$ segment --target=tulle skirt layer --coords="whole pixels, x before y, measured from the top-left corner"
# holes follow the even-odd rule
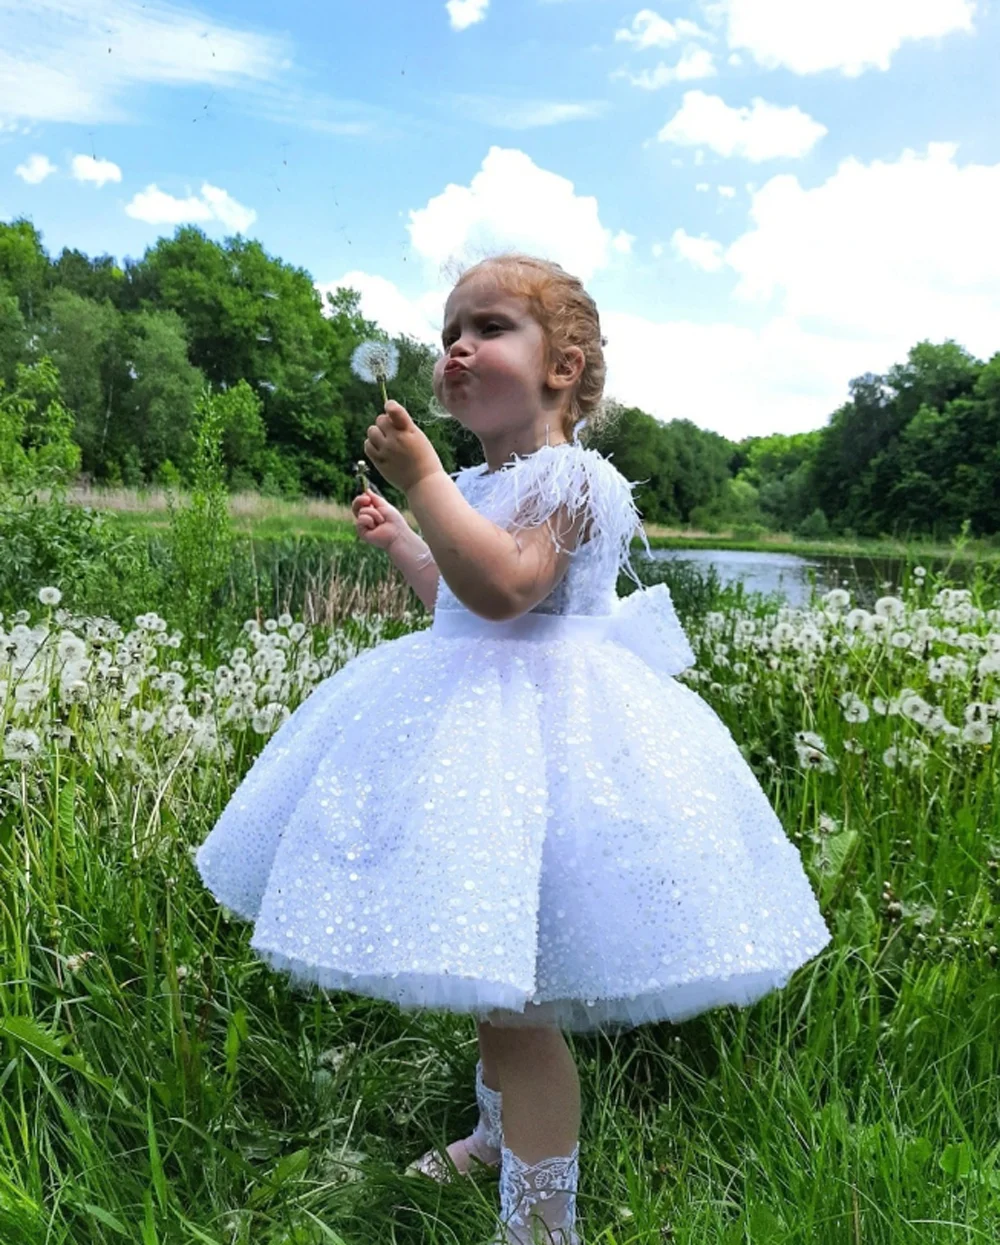
[[[512,627],[464,614],[360,654],[318,687],[268,742],[194,858],[202,879],[218,901],[253,923],[251,949],[296,983],[387,999],[401,1008],[461,1012],[502,1025],[547,1024],[570,1030],[619,1029],[664,1019],[679,1021],[723,1004],[746,1006],[783,984],[831,940],[797,852],[724,724],[702,698],[671,676],[690,656],[650,644],[649,626],[632,646],[626,632],[572,616]]]

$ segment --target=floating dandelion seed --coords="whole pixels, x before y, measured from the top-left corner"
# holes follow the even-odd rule
[[[271,393],[276,391],[277,387],[274,383],[264,380],[260,380],[259,383],[260,387]]]
[[[270,343],[272,341],[272,337],[267,334],[258,334],[256,338],[258,342]]]
[[[262,296],[269,299],[276,299],[279,297],[277,293],[273,291],[267,290],[262,292]]]
[[[317,383],[326,376],[326,370],[320,370],[313,374],[312,379],[313,383]]]
[[[361,379],[369,383],[380,383],[384,400],[388,401],[386,389],[386,381],[391,381],[397,374],[399,359],[398,349],[392,343],[373,340],[362,342],[354,351],[351,360],[351,369]]]

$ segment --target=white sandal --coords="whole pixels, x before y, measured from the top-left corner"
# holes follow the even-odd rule
[[[476,1064],[476,1093],[480,1116],[474,1132],[467,1138],[451,1143],[445,1152],[433,1148],[407,1167],[407,1174],[422,1174],[443,1183],[451,1183],[453,1179],[453,1167],[461,1175],[471,1175],[473,1161],[494,1169],[501,1163],[502,1129],[502,1093],[485,1086],[482,1077],[482,1059]],[[460,1167],[458,1162],[464,1162],[465,1166]]]

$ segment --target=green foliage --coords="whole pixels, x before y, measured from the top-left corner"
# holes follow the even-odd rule
[[[830,532],[830,526],[826,514],[820,507],[816,507],[795,529],[795,534],[801,538],[819,540],[828,537]]]
[[[113,516],[68,502],[58,495],[43,500],[32,494],[19,495],[0,488],[0,610],[19,609],[43,587],[57,586],[63,594],[63,605],[74,610],[104,615],[112,609],[116,617],[129,618],[148,609],[150,601],[162,599],[161,579],[150,560],[147,540],[140,534],[123,533]]]
[[[164,460],[185,472],[192,462],[194,406],[206,380],[218,396],[244,388],[222,439],[225,477],[231,488],[291,498],[317,494],[348,504],[357,488],[354,468],[369,426],[383,406],[375,390],[354,377],[348,362],[359,340],[385,334],[361,314],[358,292],[339,288],[321,298],[309,273],[269,255],[259,243],[238,236],[219,243],[187,225],[120,268],[112,258],[67,249],[50,261],[38,232],[26,219],[0,225],[0,378],[13,386],[17,364],[30,364],[43,352],[57,364],[84,473],[107,484],[158,480]],[[999,532],[1000,356],[985,365],[953,341],[919,343],[884,375],[866,374],[850,382],[850,397],[822,429],[734,441],[697,426],[698,410],[682,410],[666,423],[636,408],[617,407],[617,419],[583,441],[606,453],[637,486],[634,497],[645,520],[656,525],[795,531],[817,509],[824,511],[832,534],[930,536],[947,541],[967,518],[977,537]],[[398,336],[400,367],[391,389],[429,436],[449,473],[481,459],[479,442],[454,419],[442,418],[432,396],[433,345]],[[406,501],[388,482],[377,481],[395,505]]]
[[[17,385],[10,393],[0,389],[0,568],[0,601],[8,607],[20,604],[41,587],[59,586],[68,604],[77,609],[105,610],[113,600],[120,609],[143,608],[142,602],[158,591],[156,575],[150,567],[146,542],[139,537],[123,535],[109,516],[65,501],[65,486],[79,465],[80,449],[71,439],[72,416],[59,399],[60,377],[51,359],[43,355],[36,364],[16,366]]]
[[[50,358],[44,356],[33,364],[17,364],[15,371],[15,387],[8,393],[0,381],[0,485],[27,490],[36,487],[64,485],[80,465],[80,450],[71,437],[73,417],[59,399],[60,384],[58,371]]]
[[[187,506],[181,506],[173,490],[167,490],[170,525],[168,544],[170,563],[168,577],[179,622],[188,635],[214,634],[213,603],[226,578],[230,566],[235,538],[229,516],[222,448],[228,410],[224,396],[214,394],[207,386],[195,407],[194,446],[190,472],[191,496]],[[229,406],[242,406],[242,398],[236,398]]]

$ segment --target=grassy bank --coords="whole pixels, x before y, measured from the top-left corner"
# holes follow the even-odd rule
[[[795,554],[802,556],[827,556],[940,560],[979,561],[1000,565],[1000,544],[986,541],[969,541],[961,550],[940,542],[917,540],[874,539],[803,541],[788,533],[768,533],[752,540],[740,539],[731,529],[712,533],[695,529],[677,529],[650,523],[644,526],[652,549],[724,549]],[[320,499],[293,502],[247,493],[234,495],[230,500],[230,510],[236,529],[260,539],[282,539],[297,536],[340,541],[354,539],[354,528],[349,506]],[[72,502],[111,512],[122,526],[134,532],[165,530],[168,520],[166,495],[163,490],[107,489],[76,488],[68,494]],[[408,520],[416,527],[415,519],[407,513]]]

